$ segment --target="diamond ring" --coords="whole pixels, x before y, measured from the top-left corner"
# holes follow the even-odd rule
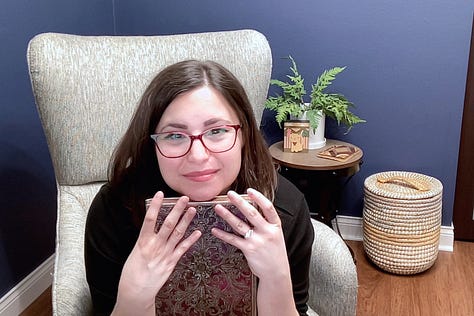
[[[253,229],[250,229],[245,233],[244,238],[246,239],[250,238],[253,234],[254,230],[253,232]]]

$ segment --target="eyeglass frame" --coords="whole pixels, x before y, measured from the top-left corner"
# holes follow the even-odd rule
[[[191,149],[194,142],[197,138],[199,140],[205,149],[212,153],[221,153],[229,151],[235,146],[236,141],[238,132],[242,127],[240,124],[225,124],[221,125],[207,129],[201,133],[197,135],[193,135],[187,134],[183,132],[178,132],[190,138],[190,143],[188,148],[184,154],[177,156],[170,157],[164,154],[161,150],[157,142],[157,137],[161,134],[173,133],[172,131],[168,132],[152,134],[150,136],[161,155],[167,158],[180,158],[188,154]],[[228,149],[221,151],[214,151],[208,148],[205,143],[202,139],[203,135],[204,135],[211,130],[220,127],[232,127],[235,131],[235,135],[234,140],[232,144]]]

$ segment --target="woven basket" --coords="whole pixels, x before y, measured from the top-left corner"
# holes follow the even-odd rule
[[[397,274],[414,274],[422,272],[431,267],[436,260],[438,252],[442,211],[442,185],[440,181],[432,177],[412,172],[393,171],[374,174],[368,177],[364,183],[363,238],[364,249],[367,255],[377,266],[386,271]]]

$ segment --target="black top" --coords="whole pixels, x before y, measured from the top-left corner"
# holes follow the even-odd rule
[[[133,223],[131,213],[124,206],[120,205],[109,184],[104,184],[93,201],[88,214],[85,236],[85,254],[86,274],[94,309],[94,315],[109,315],[115,305],[119,280],[123,266],[138,238],[139,230]],[[274,204],[281,219],[288,257],[290,265],[294,299],[298,310],[301,315],[306,315],[307,308],[309,277],[309,269],[311,254],[311,248],[314,235],[307,204],[302,193],[286,179],[279,175]]]

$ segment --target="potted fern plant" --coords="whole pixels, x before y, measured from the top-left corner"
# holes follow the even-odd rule
[[[290,69],[293,75],[287,75],[289,82],[272,79],[269,84],[279,86],[282,90],[282,95],[270,96],[265,103],[265,108],[276,111],[275,119],[280,126],[282,122],[286,121],[288,117],[305,119],[309,120],[311,133],[310,138],[309,149],[319,148],[325,146],[324,129],[325,116],[335,119],[338,125],[344,124],[347,128],[348,133],[354,125],[365,121],[351,112],[351,107],[355,106],[341,94],[337,93],[326,93],[325,90],[346,67],[334,67],[323,72],[312,86],[310,96],[310,102],[305,102],[304,99],[307,95],[304,85],[304,80],[298,70],[295,60],[290,56],[288,56],[291,62]]]

